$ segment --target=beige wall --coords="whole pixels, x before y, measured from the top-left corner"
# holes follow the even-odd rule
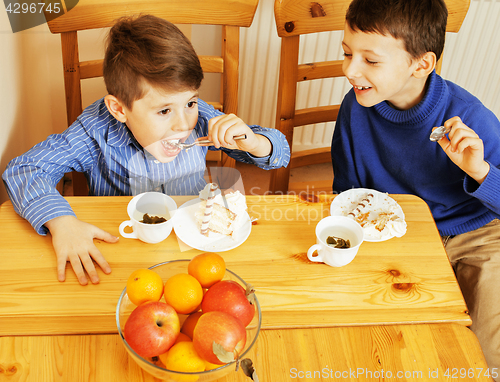
[[[43,139],[54,130],[63,130],[65,122],[64,114],[60,112],[61,105],[64,105],[63,85],[61,77],[53,76],[52,72],[56,69],[61,59],[58,37],[50,34],[45,24],[27,31],[12,33],[6,11],[0,9],[0,113],[1,117],[0,130],[0,169],[2,173],[8,162],[14,157],[24,152],[32,146]],[[0,189],[0,202],[7,200],[7,195],[3,183]]]

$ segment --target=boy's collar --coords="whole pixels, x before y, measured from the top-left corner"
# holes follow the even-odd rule
[[[391,107],[387,101],[383,101],[378,104],[373,106],[374,110],[382,117],[393,123],[400,124],[413,124],[419,121],[421,122],[430,115],[436,112],[437,108],[443,97],[446,90],[446,86],[444,81],[434,70],[427,79],[426,90],[424,97],[418,104],[407,110],[398,110]]]
[[[142,150],[142,147],[137,141],[131,132],[126,125],[127,124],[115,120],[116,123],[109,125],[108,131],[107,142],[109,146],[116,147],[123,147],[133,144],[138,150]]]

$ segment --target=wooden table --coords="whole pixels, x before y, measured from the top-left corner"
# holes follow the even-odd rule
[[[470,325],[466,306],[427,205],[418,197],[407,195],[394,195],[405,214],[408,227],[405,236],[378,243],[364,242],[352,263],[340,268],[309,262],[306,251],[315,241],[314,226],[323,217],[327,216],[332,198],[326,196],[315,202],[304,201],[297,196],[247,196],[249,215],[258,219],[247,241],[238,248],[222,253],[228,268],[256,287],[263,314],[263,328],[284,328],[411,323],[453,322]],[[35,233],[31,226],[14,212],[11,202],[6,202],[0,207],[0,226],[3,259],[0,263],[0,335],[113,333],[117,331],[114,317],[117,300],[133,270],[173,259],[190,259],[201,251],[181,251],[174,232],[162,243],[151,245],[138,240],[121,238],[118,244],[97,242],[98,247],[111,265],[112,272],[109,276],[100,272],[101,284],[80,286],[68,264],[66,283],[57,282],[55,257],[50,236],[42,237]],[[118,224],[127,219],[126,206],[131,197],[68,197],[69,202],[79,218],[118,236]],[[191,198],[175,197],[178,206]]]
[[[279,329],[261,331],[258,341],[249,355],[255,365],[260,382],[321,381],[405,381],[410,382],[433,381],[491,381],[485,374],[487,367],[476,338],[469,329],[460,324],[438,324],[399,325],[325,328]],[[152,382],[157,380],[142,370],[127,354],[118,335],[100,335],[39,336],[0,337],[0,381],[43,381],[49,382],[58,381],[79,382],[89,381],[110,382],[137,381]],[[251,382],[241,370],[217,381],[219,382]],[[461,373],[466,377],[460,378]]]
[[[229,268],[254,285],[263,311],[263,329],[250,355],[256,367],[261,381],[362,381],[379,380],[389,372],[394,380],[419,381],[424,380],[449,381],[454,374],[473,369],[473,377],[459,380],[481,381],[490,380],[478,371],[487,367],[475,335],[465,326],[471,323],[467,310],[428,208],[422,200],[409,195],[393,195],[405,212],[408,228],[405,236],[380,243],[363,243],[355,260],[345,267],[335,268],[307,261],[306,250],[315,242],[314,229],[317,221],[328,214],[331,196],[307,201],[295,196],[247,196],[250,216],[259,218],[244,246],[222,253]],[[0,263],[0,381],[152,381],[156,380],[141,370],[127,354],[117,333],[114,318],[116,303],[130,273],[135,269],[174,259],[188,259],[197,254],[197,250],[181,251],[174,233],[162,243],[153,245],[122,238],[118,244],[96,243],[114,269],[111,275],[100,274],[101,284],[80,286],[68,265],[67,282],[57,282],[55,258],[50,238],[37,235],[28,223],[16,215],[8,201],[0,207],[0,226],[3,259]],[[127,219],[126,206],[131,197],[67,198],[79,218],[117,235],[119,222]],[[250,381],[241,372],[230,375],[221,381]],[[179,206],[191,198],[175,197]]]

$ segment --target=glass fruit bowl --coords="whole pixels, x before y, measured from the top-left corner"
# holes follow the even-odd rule
[[[158,358],[159,357],[147,358],[139,356],[130,346],[124,338],[124,326],[130,314],[137,307],[129,300],[125,287],[119,298],[116,310],[116,321],[119,335],[127,351],[132,359],[144,370],[155,377],[167,381],[192,381],[203,382],[214,381],[227,375],[228,374],[237,370],[237,361],[230,362],[215,369],[196,373],[178,372],[166,369]],[[260,306],[255,296],[255,314],[250,324],[246,327],[247,337],[245,346],[239,358],[240,361],[244,359],[257,340],[260,331],[262,319]],[[164,283],[172,276],[179,273],[187,273],[188,265],[190,260],[175,260],[158,264],[149,268],[160,275]],[[226,269],[225,275],[223,280],[232,280],[238,283],[246,289],[247,283],[232,271]],[[181,325],[187,316],[179,314]],[[163,296],[160,301],[164,301]]]

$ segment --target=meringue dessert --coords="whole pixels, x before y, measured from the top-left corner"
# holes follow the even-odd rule
[[[247,208],[245,196],[238,191],[230,192],[226,192],[223,196],[219,188],[215,192],[211,192],[211,185],[210,183],[198,194],[201,200],[198,211],[195,212],[195,217],[201,233],[209,237],[222,235],[227,236],[234,236],[236,231],[244,224]],[[212,185],[212,190],[215,188]]]
[[[369,237],[373,240],[383,240],[390,237],[402,237],[406,232],[406,228],[407,226],[405,220],[396,213],[398,206],[392,204],[382,207],[376,203],[375,199],[373,194],[369,193],[362,198],[354,208],[345,214],[348,217],[353,219],[361,225],[365,231],[365,235]]]

